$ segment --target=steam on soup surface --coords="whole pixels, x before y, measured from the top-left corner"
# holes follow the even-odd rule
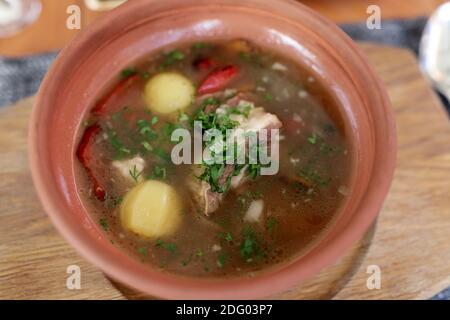
[[[313,77],[290,61],[259,48],[244,40],[234,40],[229,42],[197,43],[153,56],[123,71],[114,85],[91,110],[77,150],[80,191],[87,208],[113,243],[146,264],[175,273],[194,276],[248,275],[284,262],[305,252],[326,229],[338,212],[347,192],[351,166],[351,157],[341,121],[336,114],[337,107],[330,95]],[[231,164],[211,163],[206,157],[202,164],[174,164],[171,159],[172,148],[179,142],[170,140],[175,129],[184,128],[193,133],[193,121],[200,121],[204,131],[214,128],[222,132],[244,128],[257,133],[264,129],[279,129],[279,138],[275,142],[266,137],[267,148],[279,141],[279,172],[274,175],[261,175],[262,163]],[[211,148],[211,142],[203,142],[203,147]]]

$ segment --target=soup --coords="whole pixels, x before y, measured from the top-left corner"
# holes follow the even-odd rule
[[[94,106],[86,119],[76,154],[78,183],[85,206],[113,244],[151,267],[187,276],[246,276],[281,265],[303,254],[317,242],[337,216],[348,192],[352,163],[352,153],[336,103],[331,94],[309,73],[291,61],[238,38],[231,41],[212,43],[195,43],[152,55],[121,72],[116,82]],[[245,142],[233,141],[232,148],[242,147],[244,163],[233,162],[237,155],[227,156],[230,148],[216,149],[219,138],[206,139],[211,129],[225,135],[245,128]],[[188,148],[200,145],[202,160],[196,163],[194,153],[178,152],[186,162],[174,161],[175,148],[179,148],[182,141]],[[256,133],[262,143],[256,147],[258,157],[250,161],[250,133]],[[269,156],[275,155],[273,145],[278,147],[278,160],[262,163],[261,149]],[[275,161],[277,166],[276,174],[262,174]],[[212,162],[219,155],[232,162]],[[191,133],[195,138],[180,137],[179,132]],[[195,137],[195,132],[200,133],[200,142]],[[195,126],[196,122],[203,127],[199,130]]]

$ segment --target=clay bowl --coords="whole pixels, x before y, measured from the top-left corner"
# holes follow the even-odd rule
[[[83,256],[119,282],[153,296],[165,298],[196,298],[219,299],[261,298],[273,296],[299,284],[336,260],[353,244],[360,239],[377,216],[390,185],[395,165],[396,147],[395,125],[390,103],[385,90],[364,56],[354,43],[332,23],[304,6],[292,1],[175,0],[171,1],[142,0],[131,1],[108,14],[84,31],[60,54],[43,82],[34,107],[30,126],[29,147],[32,172],[35,185],[43,206],[54,224],[61,233]],[[326,85],[339,102],[339,112],[345,120],[345,129],[352,142],[355,161],[349,199],[344,203],[339,217],[320,242],[307,253],[287,265],[247,278],[214,279],[177,276],[157,271],[129,257],[111,244],[103,235],[96,223],[92,221],[77,192],[74,150],[80,134],[83,117],[120,71],[134,61],[152,52],[178,43],[224,39],[247,38],[259,45],[276,51],[296,61],[313,72],[316,79]]]

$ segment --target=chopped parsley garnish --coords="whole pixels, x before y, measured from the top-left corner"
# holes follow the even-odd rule
[[[178,121],[181,122],[189,121],[190,119],[190,117],[184,112],[180,112],[179,114]]]
[[[204,254],[202,250],[200,249],[198,249],[196,253],[197,258],[198,257],[202,257]]]
[[[211,45],[207,43],[203,42],[197,42],[192,45],[192,49],[197,50],[207,48],[209,48]]]
[[[225,234],[225,240],[228,242],[232,242],[233,240],[232,234],[230,232],[227,232],[226,236]]]
[[[116,197],[108,196],[107,197],[105,201],[105,205],[109,208],[113,208],[119,205],[120,205],[123,200],[124,199],[120,196]]]
[[[102,228],[105,232],[108,232],[109,228],[109,226],[108,222],[106,218],[100,218],[99,223]]]
[[[166,170],[165,168],[158,165],[156,165],[153,167],[153,171],[151,175],[150,176],[151,179],[165,179],[166,177]]]
[[[258,163],[256,164],[249,164],[248,167],[248,173],[251,178],[254,179],[259,176],[261,171],[261,167],[263,167],[264,166]]]
[[[109,141],[111,145],[114,149],[116,154],[115,155],[115,159],[121,159],[132,154],[131,150],[125,147],[124,145],[119,139],[116,132],[111,129],[107,129],[107,134]]]
[[[151,127],[159,120],[155,117],[153,117],[151,121],[145,120],[146,119],[141,119],[137,120],[136,125],[139,133],[145,138],[150,141],[157,139],[158,135],[154,129]]]
[[[151,150],[152,152],[153,148],[147,141],[142,141],[141,144],[144,148],[145,150],[150,152]]]
[[[139,247],[137,250],[139,254],[145,257],[148,255],[148,249],[145,247]]]
[[[252,262],[256,258],[260,258],[264,256],[264,252],[262,250],[259,242],[256,235],[255,231],[250,226],[246,226],[244,230],[244,234],[243,239],[240,244],[240,254],[242,259],[248,263]]]
[[[203,161],[204,172],[198,178],[206,182],[210,185],[213,192],[223,193],[227,191],[231,182],[231,178],[240,174],[245,166],[244,164],[235,164],[239,162],[235,160],[240,156],[239,147],[236,143],[228,145],[220,141],[215,141],[215,136],[210,136],[211,141],[206,142],[205,146],[210,152],[211,158]],[[212,129],[220,131],[223,137],[227,137],[227,131],[237,128],[241,122],[234,120],[230,115],[237,114],[247,117],[253,107],[251,103],[240,103],[235,107],[221,107],[224,112],[215,112],[214,107],[220,107],[220,102],[218,99],[210,97],[203,100],[200,107],[194,115],[191,123],[198,121],[202,123],[202,127],[206,134]],[[259,164],[258,161],[249,161],[257,163],[248,165],[248,173],[253,179],[260,175],[260,170],[263,165]],[[234,163],[231,175],[228,171],[224,178],[225,171],[227,168],[227,163]],[[234,159],[229,159],[227,153],[228,148],[235,148],[233,155]],[[212,106],[213,110],[206,110]],[[223,161],[216,161],[218,159]]]
[[[187,258],[182,260],[181,264],[183,265],[181,266],[187,266],[192,260],[193,256],[192,252]]]
[[[177,247],[175,243],[170,243],[162,241],[164,240],[158,239],[156,242],[155,246],[158,248],[162,248],[168,251],[172,254],[175,254],[177,249]]]
[[[181,128],[181,125],[178,123],[166,122],[162,129],[162,130],[165,136],[170,139],[170,138],[172,134],[176,129]]]
[[[121,71],[120,76],[123,79],[125,79],[138,73],[138,71],[134,68],[130,67],[132,68],[127,68]]]
[[[314,133],[312,134],[307,138],[309,139],[307,139],[310,144],[315,145],[317,142],[318,138],[317,134]]]
[[[242,102],[233,108],[228,108],[227,111],[231,114],[235,114],[242,115],[246,118],[248,118],[250,112],[253,107],[253,106],[250,102],[246,103]]]
[[[310,165],[307,165],[302,168],[298,174],[301,178],[303,178],[310,182],[311,182],[316,185],[325,186],[326,186],[331,182],[331,178],[326,178],[321,175],[318,171],[317,169]]]
[[[326,155],[330,155],[333,151],[338,151],[337,148],[333,148],[333,147],[324,141],[326,140],[319,135],[315,133],[312,133],[307,139],[308,143],[312,145],[318,145],[321,152]]]
[[[273,217],[269,217],[267,221],[267,226],[266,224],[267,229],[270,234],[272,233],[274,228],[278,225],[278,223],[277,219]]]
[[[212,187],[212,191],[221,193],[225,191],[222,189],[224,188],[219,185],[219,180],[224,171],[226,165],[222,164],[214,164],[210,165],[206,165],[205,168],[204,172],[202,174],[199,178],[204,181],[208,182],[211,186]]]
[[[112,120],[117,121],[121,121],[125,120],[124,118],[124,114],[129,111],[129,107],[128,106],[124,106],[121,110],[116,112],[111,116]]]
[[[139,178],[142,174],[144,172],[142,171],[137,170],[137,166],[135,164],[132,169],[129,170],[129,173],[130,175],[137,184],[139,180]]]
[[[144,81],[145,80],[149,79],[151,75],[150,72],[146,71],[141,73],[141,77]]]
[[[252,55],[250,53],[242,51],[242,52],[239,53],[239,57],[244,60],[246,61],[250,61],[252,57]]]
[[[270,93],[266,93],[264,96],[264,100],[267,102],[269,102],[273,101],[274,98],[272,94]]]
[[[169,154],[163,149],[159,147],[158,147],[154,149],[154,154],[159,157],[159,158],[165,162],[170,162],[171,160],[171,158]]]
[[[163,67],[167,67],[172,65],[177,62],[184,60],[185,56],[186,55],[182,52],[178,50],[172,50],[164,55],[164,59],[162,65]]]
[[[225,232],[220,232],[218,235],[219,238],[222,239],[226,240],[229,243],[233,241],[233,237],[231,233],[229,232],[223,233]]]
[[[222,254],[219,254],[217,261],[217,263],[219,267],[219,268],[223,268],[225,265],[227,258],[225,254],[224,253],[220,253]]]

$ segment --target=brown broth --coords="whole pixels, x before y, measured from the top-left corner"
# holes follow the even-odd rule
[[[79,166],[78,182],[81,187],[80,192],[94,220],[99,222],[112,243],[148,265],[174,273],[192,276],[228,276],[247,275],[279,265],[305,253],[325,232],[336,217],[345,198],[349,182],[352,158],[341,120],[330,118],[328,110],[337,108],[336,102],[326,88],[322,87],[306,70],[301,69],[294,63],[274,54],[247,44],[243,51],[236,48],[235,42],[187,46],[177,49],[185,55],[182,59],[169,62],[167,53],[153,56],[135,65],[122,76],[128,77],[137,72],[140,78],[108,106],[108,112],[101,116],[90,115],[86,123],[97,122],[103,130],[96,138],[92,153],[92,169],[107,192],[107,201],[99,201],[92,195],[91,182],[83,168]],[[277,115],[283,123],[280,133],[284,138],[280,143],[280,172],[273,176],[261,176],[239,188],[239,192],[229,191],[219,209],[209,217],[200,215],[184,182],[191,173],[189,165],[172,165],[161,159],[173,145],[166,139],[158,140],[159,156],[142,148],[142,137],[136,128],[136,120],[141,119],[151,122],[153,115],[147,111],[142,95],[143,86],[149,77],[162,71],[172,70],[184,74],[197,86],[208,72],[197,72],[192,64],[200,57],[212,57],[220,66],[235,65],[245,74],[231,84],[229,88],[250,92],[254,98],[255,105],[264,107],[266,111]],[[119,201],[132,186],[111,168],[111,162],[118,154],[112,132],[126,151],[118,153],[125,159],[140,153],[146,161],[145,171],[141,175],[155,177],[155,166],[165,169],[165,177],[156,176],[175,188],[183,200],[183,223],[174,235],[163,239],[144,239],[123,229],[119,219]],[[243,217],[251,201],[256,199],[264,199],[265,207],[261,224],[251,224],[244,222]],[[158,117],[158,122],[151,127],[160,137],[168,127],[167,122],[175,122],[173,118],[169,119]],[[281,63],[288,70],[275,70],[271,67],[276,63]],[[198,107],[196,103],[185,113],[192,115]],[[307,184],[291,180],[292,176],[300,177]],[[250,255],[243,254],[247,248],[251,251]]]

